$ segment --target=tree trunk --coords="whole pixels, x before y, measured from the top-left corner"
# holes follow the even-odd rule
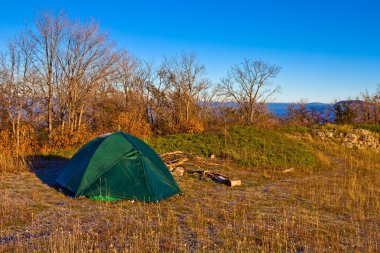
[[[81,106],[80,112],[79,115],[78,124],[78,128],[80,128],[82,123],[82,119],[84,111],[85,111],[84,106]]]
[[[186,122],[190,121],[189,120],[189,117],[190,103],[189,99],[187,99],[186,106]]]
[[[21,116],[21,112],[19,111],[17,116],[16,125],[16,154],[19,155],[20,151],[20,124]]]
[[[49,140],[51,137],[53,128],[52,124],[53,120],[53,99],[52,80],[52,71],[53,70],[49,69],[48,74],[47,86],[48,86],[48,124],[48,128]]]

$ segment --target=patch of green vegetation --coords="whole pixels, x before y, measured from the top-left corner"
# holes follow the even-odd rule
[[[229,158],[233,159],[246,166],[279,167],[316,167],[320,164],[310,145],[304,142],[287,137],[284,133],[279,130],[263,129],[252,127],[232,127],[227,130],[213,133],[185,134],[173,135],[151,139],[147,142],[158,152],[161,153],[179,150],[205,156],[214,154],[220,157]]]
[[[109,196],[90,196],[89,199],[103,201],[116,201],[121,199]]]
[[[356,125],[355,124],[354,129],[365,129],[375,133],[380,133],[380,124],[358,124],[360,125]]]
[[[54,149],[46,153],[38,153],[37,155],[43,156],[46,160],[52,159],[50,160],[56,160],[58,157],[70,159],[75,153],[78,149],[77,148],[74,148],[70,149]]]
[[[313,129],[311,127],[295,125],[293,126],[288,126],[279,128],[279,129],[281,132],[290,133],[311,133]]]
[[[293,166],[300,167],[315,167],[319,160],[314,156],[312,147],[303,142],[289,138],[280,132],[273,130],[252,128],[252,127],[241,127],[230,129],[229,134],[229,141],[232,145],[226,148],[226,152],[231,154],[235,160],[241,161],[244,165],[257,166],[282,167],[289,167]]]
[[[353,126],[352,125],[344,124],[326,124],[319,127],[323,130],[338,130],[339,132],[348,133],[352,132],[353,128]]]
[[[220,155],[222,153],[224,146],[224,141],[220,133],[216,134],[207,132],[206,133],[196,134],[180,134],[165,136],[158,137],[148,140],[148,144],[151,145],[154,150],[159,153],[172,152],[170,151],[180,150],[186,152],[207,156],[214,154]]]

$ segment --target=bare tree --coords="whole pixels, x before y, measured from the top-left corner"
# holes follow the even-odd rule
[[[148,99],[149,121],[153,126],[155,131],[160,134],[167,129],[169,124],[172,119],[172,112],[173,108],[171,104],[171,101],[169,97],[169,88],[165,84],[163,80],[163,75],[159,71],[155,77],[153,82],[149,82],[147,86],[149,96]]]
[[[172,106],[172,114],[175,124],[179,125],[188,123],[190,119],[196,117],[199,110],[200,95],[207,87],[209,82],[206,76],[205,65],[199,64],[195,54],[185,55],[187,54],[182,54],[180,58],[177,57],[165,58],[158,71],[158,74],[161,85],[168,94],[170,102]]]
[[[84,113],[88,108],[96,90],[96,86],[102,82],[106,82],[115,73],[117,63],[119,59],[119,55],[114,49],[114,45],[108,39],[108,35],[100,31],[97,23],[91,22],[82,24],[74,21],[68,23],[64,39],[62,43],[61,48],[57,55],[57,59],[62,73],[61,91],[63,96],[61,100],[64,108],[62,116],[67,119],[61,119],[62,129],[64,126],[66,120],[71,132],[81,126]]]
[[[272,65],[263,61],[259,60],[244,59],[242,63],[236,65],[229,70],[226,77],[223,78],[218,86],[219,92],[227,98],[225,99],[230,99],[237,103],[241,115],[244,121],[248,124],[255,124],[255,119],[257,116],[259,110],[255,110],[260,103],[262,105],[276,93],[280,90],[280,86],[275,86],[270,82],[280,73],[280,66]]]
[[[371,99],[374,105],[374,111],[373,116],[375,125],[376,124],[380,124],[380,83],[379,85],[378,83],[376,92],[372,95],[372,99]]]
[[[296,103],[292,103],[288,105],[287,110],[286,121],[291,124],[301,125],[305,125],[309,124],[310,120],[310,112],[306,106],[307,104],[307,100],[305,99],[301,99]]]
[[[372,124],[378,124],[380,121],[380,84],[379,84],[376,91],[372,94],[370,94],[367,90],[361,94],[362,103],[359,104],[358,113],[359,118],[361,123]]]
[[[33,68],[30,63],[31,62],[30,53],[30,45],[28,39],[23,33],[8,42],[7,48],[7,52],[1,56],[0,71],[0,91],[2,95],[2,102],[6,109],[8,115],[7,120],[11,125],[12,132],[15,139],[15,149],[17,156],[20,152],[21,136],[20,138],[22,121],[26,121],[28,110],[34,104],[30,104],[32,97],[31,91],[33,82],[33,74],[34,76]]]
[[[152,68],[151,64],[141,61],[135,57],[128,54],[124,52],[121,55],[121,59],[116,70],[117,82],[124,93],[125,99],[125,109],[128,110],[135,108],[135,109],[141,111],[143,116],[145,111],[146,119],[148,119],[148,114],[147,107],[148,109],[149,91],[148,87],[152,82]]]
[[[360,96],[363,102],[358,105],[360,113],[359,112],[358,116],[360,122],[368,124],[373,123],[373,115],[372,113],[374,109],[371,99],[372,98],[368,91],[367,89],[366,91],[361,93]]]
[[[140,69],[139,68],[141,64],[136,58],[132,56],[125,52],[122,55],[119,65],[116,71],[117,79],[117,83],[121,85],[121,89],[123,90],[125,98],[125,108],[130,107],[132,104],[131,98],[132,99],[131,95],[135,93],[140,93],[142,96],[142,89],[144,88],[136,84],[141,84],[138,79],[139,79],[139,73]]]
[[[47,123],[50,137],[53,129],[53,111],[54,73],[56,71],[57,64],[56,62],[60,44],[68,21],[66,17],[62,14],[55,16],[52,13],[44,12],[35,19],[35,30],[29,29],[28,32],[31,38],[31,41],[33,45],[33,63],[38,71],[40,76],[43,81],[41,88],[46,97],[45,101],[47,109]]]
[[[214,128],[218,126],[218,120],[221,115],[219,106],[220,104],[217,90],[215,88],[211,90],[204,90],[200,95],[200,117],[204,124],[208,129]]]

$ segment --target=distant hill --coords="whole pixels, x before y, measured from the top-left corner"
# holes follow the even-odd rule
[[[298,104],[296,103],[267,103],[268,109],[268,110],[272,113],[277,117],[282,117],[287,115],[288,107],[291,104]],[[333,104],[322,103],[316,102],[312,102],[314,103],[307,103],[306,106],[307,109],[315,108],[319,111],[321,111],[325,108],[332,108],[333,106]]]
[[[354,106],[359,105],[360,105],[365,102],[361,100],[343,100],[336,103],[337,104],[329,103],[322,103],[318,102],[306,103],[306,108],[310,110],[311,109],[316,107],[317,111],[321,111],[324,109],[332,109],[331,120],[335,119],[334,118],[334,114],[333,109],[334,105],[339,104],[345,105],[345,104],[349,103]],[[297,105],[297,103],[266,103],[268,109],[271,113],[277,117],[282,117],[286,116],[288,112],[288,108],[290,104],[294,104]],[[224,106],[228,107],[237,108],[237,103],[233,102],[223,102]],[[213,106],[220,106],[220,102],[213,102]]]
[[[353,106],[361,105],[365,102],[362,100],[343,100],[338,102],[335,104],[339,104],[344,105],[349,104]]]
[[[288,107],[291,104],[297,104],[295,103],[267,103],[268,110],[272,113],[277,117],[283,117],[287,115]],[[324,108],[329,107],[333,107],[333,104],[332,104],[314,102],[312,103],[308,103],[306,104],[306,108],[310,109],[314,107],[315,108],[320,111]],[[227,107],[237,108],[237,103],[233,102],[226,102],[223,104]],[[213,106],[218,106],[221,104],[218,102],[213,102]]]

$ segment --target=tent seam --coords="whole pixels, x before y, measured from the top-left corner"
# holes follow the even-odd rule
[[[153,192],[151,188],[150,182],[150,178],[148,174],[147,173],[145,164],[143,160],[143,157],[141,156],[141,152],[139,152],[138,155],[140,159],[140,161],[143,167],[144,176],[148,190],[149,191],[151,196],[153,196]]]
[[[131,153],[130,151],[130,153],[126,153],[121,156],[118,160],[113,163],[105,170],[103,174],[106,172],[121,160],[122,158]],[[82,184],[85,177],[86,171],[82,176],[81,180],[78,186],[78,189],[80,189]],[[99,145],[98,148],[102,145],[104,141],[108,139],[113,134],[106,136]],[[87,185],[89,186],[95,182],[100,176],[98,176],[90,183]],[[76,193],[76,197],[80,195],[84,190],[83,188],[81,191]],[[93,156],[93,158],[98,150],[98,149],[94,152]],[[136,148],[135,145],[132,142],[132,144],[136,150]],[[90,159],[87,165],[91,162],[91,159]]]
[[[107,137],[105,138],[100,142],[92,156],[91,159],[90,158],[86,166],[85,166],[86,168],[91,161],[97,151],[98,147],[107,139]],[[79,188],[80,190],[80,187],[82,183],[85,173],[86,175],[86,170],[85,170],[78,185],[77,192]],[[75,197],[79,196],[78,191],[75,195]]]

